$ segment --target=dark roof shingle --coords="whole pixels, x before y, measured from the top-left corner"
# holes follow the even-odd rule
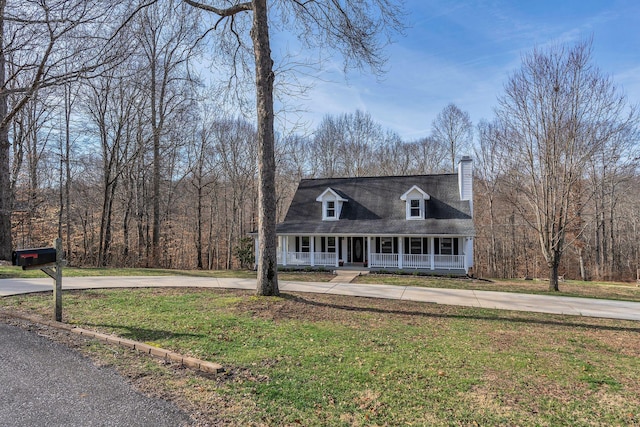
[[[300,182],[283,223],[279,224],[277,230],[278,234],[403,234],[407,235],[418,234],[458,235],[471,236],[475,234],[469,201],[459,201],[458,174],[442,174],[429,175],[319,179],[305,179]],[[426,220],[406,220],[405,201],[400,200],[401,195],[415,185],[430,195],[430,200],[426,201]],[[322,221],[322,204],[315,199],[329,187],[349,201],[343,204],[339,221]]]

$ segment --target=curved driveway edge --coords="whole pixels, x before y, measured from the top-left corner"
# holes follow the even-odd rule
[[[522,311],[566,315],[640,321],[640,302],[635,302],[559,296],[526,294],[475,290],[466,290],[366,284],[315,282],[303,282],[281,281],[279,285],[280,290],[286,292],[302,292],[404,300],[490,309]],[[218,278],[182,276],[139,276],[111,277],[100,276],[96,277],[75,277],[63,278],[63,290],[109,288],[174,287],[226,288],[252,290],[256,289],[256,279]],[[52,290],[53,280],[46,278],[41,279],[0,279],[0,296],[46,291]]]

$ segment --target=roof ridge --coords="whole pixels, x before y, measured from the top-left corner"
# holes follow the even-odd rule
[[[396,178],[401,178],[424,177],[428,177],[451,176],[457,176],[457,173],[441,173],[437,174],[421,174],[399,175],[386,175],[370,176],[348,177],[336,177],[314,178],[302,178],[301,181],[308,181],[331,180],[343,180],[366,179],[373,179]]]

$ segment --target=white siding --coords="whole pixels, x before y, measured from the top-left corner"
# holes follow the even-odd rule
[[[460,197],[461,200],[465,200],[472,201],[473,197],[473,179],[472,162],[470,157],[464,156],[460,161],[458,165],[458,174]]]

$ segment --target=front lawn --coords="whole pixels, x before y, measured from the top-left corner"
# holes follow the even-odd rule
[[[640,425],[640,325],[635,322],[453,307],[400,301],[308,294],[285,294],[279,298],[253,296],[251,292],[235,290],[188,289],[78,290],[64,293],[64,320],[70,324],[130,338],[224,365],[226,373],[215,377],[199,374],[116,347],[92,344],[81,347],[103,364],[113,364],[147,392],[176,401],[203,424],[246,425],[356,425]],[[0,305],[50,317],[50,294],[1,298]]]

